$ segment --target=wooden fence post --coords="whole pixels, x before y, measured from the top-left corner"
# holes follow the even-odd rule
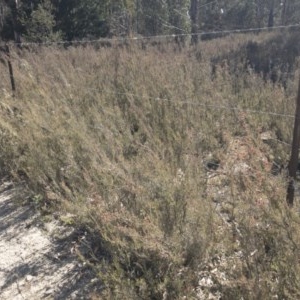
[[[295,186],[296,175],[298,166],[299,147],[300,145],[300,77],[299,79],[298,94],[297,96],[296,109],[294,126],[293,139],[291,156],[288,167],[289,176],[289,180],[287,189],[287,193],[286,200],[288,205],[292,207],[294,202]]]
[[[8,66],[9,70],[9,73],[11,85],[13,96],[15,95],[16,89],[15,81],[13,71],[13,69],[10,57],[10,52],[8,44],[7,46],[6,44],[5,49],[7,57]]]

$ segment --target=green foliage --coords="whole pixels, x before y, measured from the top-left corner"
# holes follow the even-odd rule
[[[50,0],[45,0],[39,4],[36,9],[32,11],[29,17],[23,20],[23,25],[26,29],[25,37],[27,41],[32,42],[46,42],[57,41],[61,39],[61,35],[60,32],[53,32],[56,24],[53,13],[53,8]]]
[[[190,1],[182,0],[176,0],[174,1],[167,1],[168,5],[169,15],[169,19],[168,21],[170,25],[171,32],[175,34],[185,34],[190,32],[190,18],[188,17],[188,13],[190,5]],[[177,37],[177,41],[183,41],[183,38],[178,39]]]
[[[258,25],[263,25],[261,24],[257,24],[256,19],[256,15],[257,9],[255,1],[235,1],[235,3],[230,2],[230,7],[226,8],[225,7],[226,12],[224,18],[223,16],[223,20],[224,24],[225,24],[231,28],[251,28],[258,27]]]
[[[106,20],[108,12],[108,1],[96,1],[92,0],[84,1],[73,1],[61,0],[57,2],[56,11],[57,29],[62,31],[63,35],[67,40],[89,38],[98,37],[107,35],[108,31],[108,25]]]
[[[93,0],[79,1],[59,0],[44,0],[22,1],[17,2],[17,6],[15,0],[1,0],[0,5],[1,9],[0,22],[1,37],[8,39],[14,39],[14,34],[18,33],[30,41],[50,41],[62,38],[67,40],[96,38],[103,37],[142,35],[149,36],[165,34],[183,34],[190,33],[193,19],[197,21],[193,28],[193,32],[201,30],[206,31],[227,30],[239,28],[247,28],[295,24],[299,22],[299,12],[300,8],[299,1],[293,0],[276,1],[272,0],[234,0],[229,2],[224,0],[215,1],[203,0],[193,1],[193,5],[198,7],[196,16],[190,14],[191,0],[154,0],[150,1],[142,0],[120,0],[116,1],[108,0],[99,1]],[[186,39],[178,36],[175,41],[181,42]]]
[[[143,0],[139,1],[137,21],[138,21],[138,33],[147,36],[163,34],[166,30],[165,26],[168,21],[166,21],[168,18],[168,7],[165,1],[160,1],[156,0],[152,1]]]

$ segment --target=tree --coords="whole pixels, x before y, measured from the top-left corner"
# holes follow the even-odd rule
[[[138,33],[143,35],[150,36],[168,33],[170,24],[168,22],[168,5],[166,1],[154,0],[151,1],[147,0],[139,0],[138,21],[139,27],[139,31]]]
[[[189,15],[190,5],[190,1],[184,0],[168,0],[167,2],[168,6],[168,10],[170,29],[171,33],[172,33],[179,35],[175,38],[176,42],[183,43],[185,38],[184,35],[180,36],[181,34],[185,34],[190,32],[190,20]]]
[[[4,12],[4,4],[1,0],[0,5],[0,29],[1,31],[4,25],[4,21],[5,17]]]
[[[286,25],[300,23],[300,0],[220,0],[216,1],[206,0],[0,0],[0,29],[2,39],[13,40],[19,43],[22,37],[29,41],[39,42],[56,40],[61,38],[66,40],[87,39],[118,36],[130,36],[134,34],[140,34],[146,36],[151,36],[167,34],[176,34],[176,42],[183,42],[187,33],[192,33],[191,44],[198,44],[198,31],[220,31],[224,30],[248,28],[272,27],[278,24]]]
[[[256,5],[256,1],[250,0],[246,0],[242,1],[238,1],[230,2],[232,3],[225,6],[227,6],[225,10],[224,16],[223,18],[227,28],[228,28],[228,24],[231,29],[242,28],[252,28],[257,27],[258,6]],[[262,11],[259,12],[261,18]],[[261,10],[261,6],[259,9]]]
[[[4,1],[9,10],[10,10],[7,16],[6,24],[5,25],[3,23],[3,28],[6,25],[6,29],[8,32],[8,34],[5,34],[4,37],[9,38],[11,37],[11,33],[13,33],[13,38],[16,43],[20,43],[21,41],[21,24],[19,18],[19,10],[20,2],[17,0],[6,0]]]
[[[299,0],[283,0],[282,5],[282,17],[283,25],[286,25],[299,23],[300,19],[300,4]]]
[[[191,0],[190,14],[191,22],[191,43],[192,45],[196,45],[198,43],[199,37],[197,33],[198,33],[199,24],[198,15],[198,7],[199,3],[198,0]]]
[[[3,0],[0,0],[0,32],[2,32],[5,25],[5,21],[7,13],[8,8],[7,7],[7,6]]]
[[[274,26],[274,15],[275,1],[273,0],[269,0],[269,12],[268,23],[268,27],[270,27],[270,28]]]
[[[109,26],[109,36],[131,36],[133,31],[134,25],[135,20],[137,15],[137,6],[140,0],[133,1],[125,0],[116,0],[111,2],[110,0],[108,13],[107,17]]]
[[[56,41],[61,39],[61,35],[59,31],[55,32],[54,29],[56,24],[53,12],[53,7],[50,0],[44,0],[36,6],[38,7],[32,11],[29,18],[25,16],[24,21],[23,19],[23,24],[25,28],[25,37],[27,41],[34,42],[43,42]]]
[[[55,29],[61,31],[65,39],[70,40],[88,38],[96,38],[107,35],[109,31],[107,18],[108,12],[108,1],[86,0],[54,0],[55,9],[55,17],[57,21],[57,26],[56,24]]]

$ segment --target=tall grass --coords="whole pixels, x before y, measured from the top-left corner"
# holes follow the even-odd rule
[[[149,46],[129,45],[97,49],[89,46],[64,49],[44,48],[12,52],[17,92],[14,98],[10,93],[6,63],[0,65],[4,77],[1,83],[0,154],[1,172],[25,181],[46,207],[56,207],[74,214],[74,225],[84,225],[93,237],[90,243],[91,253],[85,258],[98,273],[105,287],[98,297],[112,299],[195,299],[217,290],[227,299],[268,299],[276,295],[281,299],[294,299],[299,293],[299,242],[298,215],[285,206],[285,177],[272,177],[270,170],[273,160],[288,161],[289,149],[283,142],[290,143],[293,119],[284,115],[293,115],[296,83],[291,79],[286,90],[280,84],[264,80],[249,69],[241,69],[232,75],[226,62],[217,66],[213,73],[211,62],[216,48],[216,41],[207,41],[197,48],[176,50],[171,45]],[[213,290],[208,290],[199,283],[203,272],[211,273],[215,269],[225,274],[226,280],[221,280],[215,274]],[[220,40],[225,51],[233,51],[248,40],[244,36],[234,40],[231,36]],[[271,146],[261,142],[260,134],[269,130],[280,140],[270,141]],[[208,170],[209,163],[217,162],[221,165],[217,171]],[[275,117],[267,112],[278,112],[283,115]],[[262,36],[250,36],[254,41]]]

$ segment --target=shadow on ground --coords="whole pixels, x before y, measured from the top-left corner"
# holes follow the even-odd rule
[[[20,186],[16,187],[11,183],[3,183],[0,187],[0,299],[28,299],[32,300],[37,299],[90,299],[90,294],[99,291],[102,287],[92,270],[83,263],[78,261],[76,247],[82,247],[79,240],[84,239],[84,233],[82,230],[76,230],[70,227],[63,227],[58,221],[54,221],[44,224],[35,208],[27,204],[21,204],[26,196],[25,189]]]

